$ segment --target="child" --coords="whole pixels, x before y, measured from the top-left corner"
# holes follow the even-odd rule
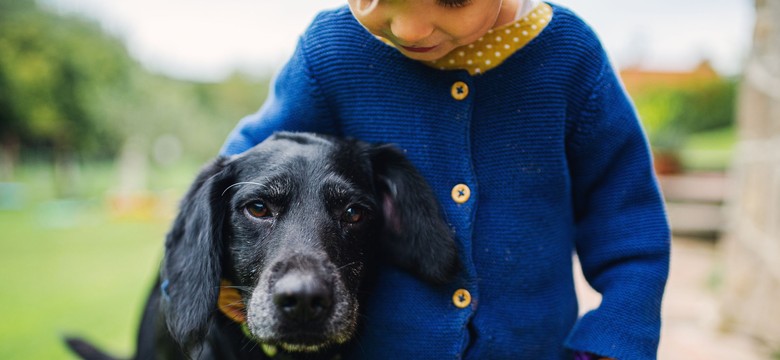
[[[227,155],[243,152],[277,130],[322,132],[374,142],[392,143],[403,149],[431,185],[456,236],[463,266],[459,277],[448,286],[432,287],[391,266],[381,268],[377,285],[362,313],[363,329],[349,358],[374,359],[563,359],[601,357],[621,359],[654,359],[659,341],[661,300],[668,272],[669,232],[646,141],[632,106],[595,34],[574,13],[562,7],[532,0],[349,0],[349,6],[319,14],[301,38],[292,58],[275,77],[271,94],[259,112],[242,120],[221,150]],[[576,250],[588,282],[604,296],[599,308],[579,317],[572,276],[572,253]]]

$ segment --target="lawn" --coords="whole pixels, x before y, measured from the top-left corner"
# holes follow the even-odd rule
[[[84,169],[81,178],[91,179],[79,196],[60,200],[53,196],[50,174],[43,168],[22,168],[14,188],[13,205],[0,209],[0,279],[3,284],[0,299],[0,359],[75,359],[62,344],[63,335],[77,335],[88,339],[113,354],[122,357],[129,357],[132,353],[136,330],[146,295],[155,278],[162,253],[163,240],[171,220],[172,211],[151,213],[146,216],[124,216],[111,209],[109,197],[113,173],[110,166],[94,166]],[[196,169],[176,170],[176,175],[160,174],[165,179],[152,181],[162,187],[150,194],[162,194],[170,209],[175,209],[175,200],[184,190],[189,179],[194,177]]]

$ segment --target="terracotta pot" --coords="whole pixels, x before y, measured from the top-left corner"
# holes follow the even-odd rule
[[[671,152],[653,152],[653,163],[656,174],[661,175],[678,174],[682,172],[682,165],[678,154]]]

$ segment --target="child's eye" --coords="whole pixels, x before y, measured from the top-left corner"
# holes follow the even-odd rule
[[[437,0],[437,1],[441,6],[454,8],[458,8],[466,6],[470,4],[472,0]]]

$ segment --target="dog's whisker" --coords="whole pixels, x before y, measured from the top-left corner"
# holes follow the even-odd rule
[[[363,342],[362,342],[360,337],[358,337],[354,339],[356,345],[362,355],[361,358],[364,357],[366,352]]]
[[[221,289],[235,289],[247,294],[251,293],[253,289],[252,288],[252,287],[247,286],[227,285],[222,285],[218,287]]]
[[[251,290],[251,287],[247,286],[229,285],[222,285],[224,286],[220,286],[220,288],[231,288],[239,290],[247,291]]]
[[[353,261],[337,268],[336,269],[336,270],[340,270],[356,264],[359,262],[357,261]]]
[[[232,306],[236,305],[243,306],[245,305],[241,300],[225,304],[224,305],[228,306]]]
[[[224,189],[224,190],[221,195],[222,196],[224,196],[227,191],[231,188],[235,186],[242,185],[246,185],[248,184],[262,186],[262,184],[254,182],[239,182],[231,185]]]
[[[247,350],[247,347],[252,347],[248,349],[251,352],[254,348],[255,345],[252,344],[256,343],[254,341],[250,341],[250,339],[246,339],[246,341],[244,341],[241,347],[242,352]]]
[[[249,350],[250,350],[250,352],[254,351],[259,345],[260,344],[256,341],[252,341],[248,342],[251,346]]]

